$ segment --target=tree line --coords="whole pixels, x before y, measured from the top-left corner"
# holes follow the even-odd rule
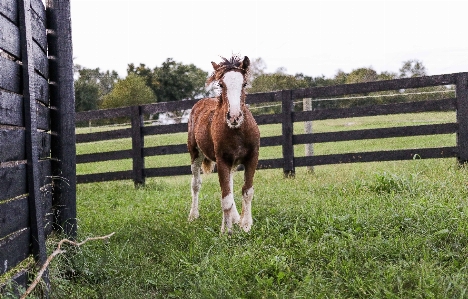
[[[102,71],[98,68],[90,69],[75,65],[75,106],[77,112],[82,111],[111,108],[161,102],[201,98],[216,95],[215,86],[205,87],[205,81],[209,74],[192,64],[184,64],[168,58],[159,66],[151,68],[141,63],[137,66],[133,64],[128,64],[126,77],[121,79],[116,71]],[[363,67],[355,69],[348,73],[338,70],[334,76],[329,78],[322,76],[313,77],[298,73],[294,75],[287,74],[285,68],[280,68],[272,73],[266,72],[266,63],[261,57],[253,60],[251,64],[250,83],[247,88],[248,93],[266,92],[280,90],[327,86],[422,76],[428,75],[426,69],[422,62],[418,60],[410,60],[403,62],[398,73],[384,71],[380,73],[376,72],[372,67]],[[357,96],[355,100],[323,99],[314,104],[314,108],[347,107],[369,104],[377,104],[384,101],[388,101],[388,94],[395,92],[380,92]],[[429,87],[423,89],[419,89],[417,94],[407,91],[400,91],[401,95],[392,96],[392,101],[409,101],[429,99],[435,97],[431,91],[444,91],[451,87]],[[271,108],[269,112],[276,112],[277,108]]]

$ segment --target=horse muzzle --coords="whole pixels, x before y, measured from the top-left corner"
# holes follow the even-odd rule
[[[234,115],[234,116],[228,111],[226,115],[226,119],[227,123],[230,128],[239,128],[242,123],[244,119],[244,116],[241,110],[237,115]]]

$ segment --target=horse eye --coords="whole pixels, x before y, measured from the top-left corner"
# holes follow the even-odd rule
[[[241,86],[246,87],[247,85],[247,83],[243,83],[243,85]]]
[[[223,88],[223,84],[222,83],[218,83],[218,86],[221,88]]]

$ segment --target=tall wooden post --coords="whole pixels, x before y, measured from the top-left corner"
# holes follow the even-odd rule
[[[310,98],[304,98],[303,101],[303,110],[306,111],[312,111],[312,99]],[[313,150],[313,144],[309,143],[310,144],[305,144],[305,156],[313,156],[314,151]],[[304,124],[305,133],[307,134],[311,134],[312,132],[312,121],[305,121]],[[307,171],[311,172],[315,171],[313,166],[307,166]]]
[[[287,177],[295,177],[294,158],[293,135],[293,127],[292,114],[294,106],[292,98],[292,90],[285,90],[281,91],[282,105],[282,119],[283,117],[282,128],[283,142],[282,146],[283,156],[284,161],[283,168],[284,175]]]
[[[139,187],[145,185],[144,168],[144,158],[143,156],[144,140],[142,135],[143,117],[140,106],[132,106],[131,120],[132,136],[132,145],[133,167],[133,175],[134,183],[135,187]]]
[[[70,0],[47,0],[46,7],[47,18],[49,59],[50,87],[51,117],[51,129],[54,134],[51,142],[52,170],[54,177],[53,203],[56,208],[55,218],[58,229],[63,231],[70,238],[76,238],[76,168],[75,107],[73,71],[73,63],[70,8]]]
[[[456,89],[457,105],[457,122],[459,126],[457,137],[458,157],[458,161],[460,165],[464,164],[468,162],[468,73],[461,73],[457,75]]]
[[[37,122],[37,104],[36,100],[38,97],[35,90],[34,85],[35,72],[33,62],[33,45],[31,15],[31,4],[30,0],[19,0],[19,12],[21,45],[23,76],[23,93],[24,117],[26,136],[27,178],[28,184],[28,200],[32,248],[32,252],[37,262],[41,267],[46,261],[47,256],[45,242],[44,223],[43,218],[44,214],[42,204],[42,197],[40,189],[40,175],[39,162]],[[46,272],[43,278],[47,286],[49,286],[48,274]]]

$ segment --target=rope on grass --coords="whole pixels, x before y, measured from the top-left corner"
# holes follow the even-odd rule
[[[61,246],[65,243],[78,247],[84,244],[89,241],[96,240],[103,240],[108,239],[116,233],[114,232],[110,234],[105,236],[97,237],[89,237],[87,238],[83,241],[78,243],[70,240],[68,239],[63,239],[58,243],[57,247],[47,259],[46,261],[37,274],[37,275],[33,282],[28,288],[24,294],[19,298],[21,299],[25,299],[34,289],[40,281],[42,277],[48,266],[54,257],[62,253],[65,253],[66,251],[61,249]]]

